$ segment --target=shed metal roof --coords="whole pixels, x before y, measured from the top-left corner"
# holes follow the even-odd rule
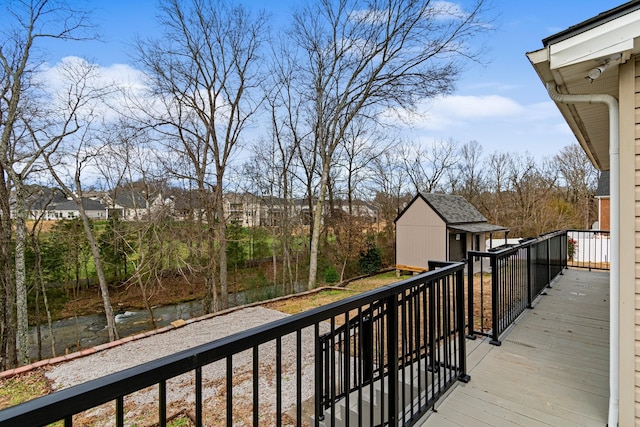
[[[475,233],[487,233],[503,231],[508,231],[509,228],[501,226],[484,223],[471,223],[467,224],[457,224],[449,226],[452,230],[456,230],[464,232]]]

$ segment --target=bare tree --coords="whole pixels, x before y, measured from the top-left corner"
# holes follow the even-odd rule
[[[379,216],[384,226],[386,236],[389,241],[393,240],[395,231],[394,220],[398,215],[400,211],[411,198],[412,189],[407,185],[405,172],[403,166],[402,160],[394,154],[397,150],[389,149],[374,157],[373,161],[369,165],[371,172],[371,187],[370,191],[375,192],[375,202],[379,208]]]
[[[210,243],[217,242],[219,247],[210,247],[218,253],[218,269],[222,303],[225,308],[228,303],[228,282],[226,250],[226,235],[222,194],[225,184],[225,174],[234,153],[240,144],[243,131],[261,102],[256,89],[260,80],[258,63],[260,46],[266,34],[266,17],[261,14],[255,16],[241,6],[230,4],[222,0],[209,2],[200,0],[183,1],[167,0],[161,2],[161,23],[164,29],[164,36],[158,40],[140,43],[139,60],[147,71],[153,93],[163,99],[164,107],[161,115],[152,118],[157,129],[181,144],[179,154],[187,156],[194,171],[194,180],[201,194],[206,207],[208,226],[211,230]],[[209,301],[215,298],[215,273],[213,267],[207,278]],[[204,308],[210,312],[211,304]],[[213,198],[206,197],[212,191]]]
[[[483,166],[482,147],[480,143],[476,141],[470,141],[460,147],[459,160],[457,164],[457,169],[450,181],[453,193],[463,196],[468,202],[477,207],[484,207],[481,196],[485,189],[485,171]]]
[[[53,330],[51,310],[49,305],[43,268],[43,254],[41,248],[41,234],[43,222],[47,211],[52,202],[60,196],[59,192],[55,189],[51,190],[38,185],[30,185],[28,188],[28,209],[30,213],[31,225],[28,231],[29,240],[33,254],[33,265],[32,270],[29,275],[32,287],[35,291],[35,317],[37,341],[37,354],[38,360],[42,359],[42,339],[40,309],[40,299],[42,299],[46,315],[49,334],[51,338],[51,350],[54,357],[56,356],[54,331]]]
[[[102,265],[102,259],[98,242],[85,208],[85,200],[83,196],[83,183],[89,174],[96,170],[95,162],[104,146],[104,142],[94,133],[104,125],[97,117],[103,115],[103,101],[110,91],[98,81],[97,67],[81,60],[68,63],[60,69],[68,83],[61,93],[65,95],[54,103],[62,112],[66,108],[70,117],[69,124],[75,126],[73,135],[60,131],[50,136],[50,128],[31,129],[32,137],[42,152],[42,158],[47,167],[48,172],[68,198],[76,203],[85,234],[89,243],[100,288],[110,341],[116,340],[118,336],[107,282]]]
[[[461,70],[461,59],[474,58],[474,53],[464,50],[465,41],[487,27],[480,25],[480,16],[485,1],[478,0],[467,13],[449,3],[408,0],[340,1],[320,0],[295,15],[291,38],[299,50],[300,73],[309,82],[305,95],[308,107],[308,124],[311,129],[321,168],[318,196],[313,209],[313,231],[310,251],[309,288],[315,288],[322,212],[324,208],[334,154],[354,119],[360,116],[375,120],[383,110],[390,108],[414,108],[419,100],[453,91],[454,82]]]
[[[163,194],[164,186],[161,170],[156,170],[160,162],[154,161],[154,147],[147,134],[123,119],[104,131],[102,139],[107,143],[96,165],[100,170],[106,182],[110,183],[112,204],[123,203],[132,208],[132,221],[123,221],[120,215],[114,213],[111,224],[112,237],[122,248],[123,253],[136,253],[135,257],[129,261],[125,260],[125,272],[128,261],[133,267],[133,271],[125,276],[123,282],[127,287],[134,286],[139,290],[153,329],[156,325],[150,301],[160,287],[163,267],[173,261],[174,240],[165,233],[171,206],[165,204]]]
[[[375,225],[366,210],[365,200],[369,201],[373,198],[366,185],[371,175],[370,165],[372,161],[390,148],[390,143],[383,133],[372,127],[375,123],[358,116],[350,125],[336,153],[332,170],[331,188],[334,198],[337,194],[337,200],[332,200],[331,192],[329,202],[330,206],[328,222],[333,232],[335,239],[335,251],[337,260],[341,265],[340,278],[342,282],[348,262],[355,262],[357,254],[364,248],[367,236],[371,236]]]
[[[10,365],[15,364],[16,358],[11,347],[15,347],[13,323],[17,323],[20,363],[28,363],[28,343],[27,294],[25,282],[25,266],[24,255],[26,236],[25,182],[45,149],[76,130],[72,117],[73,113],[62,118],[62,125],[55,127],[57,134],[48,136],[46,143],[35,144],[33,135],[51,113],[43,111],[37,104],[36,98],[40,95],[35,77],[39,64],[36,50],[39,42],[45,39],[76,40],[84,37],[84,31],[89,28],[86,12],[72,9],[66,2],[52,0],[12,1],[4,12],[8,17],[0,46],[0,121],[2,128],[0,143],[0,166],[2,170],[2,222],[2,263],[3,311],[6,316],[0,324],[0,332],[2,336],[2,353],[0,359]],[[9,205],[8,201],[11,185],[15,185],[16,203],[15,300],[8,259],[11,252],[6,245],[10,243]],[[14,306],[17,312],[14,316]]]
[[[556,166],[561,178],[567,200],[577,206],[577,217],[580,218],[579,223],[575,225],[590,229],[595,215],[594,208],[595,206],[594,199],[598,178],[598,172],[593,166],[584,152],[578,144],[573,144],[568,146],[563,147],[553,160],[554,165]]]
[[[354,209],[354,199],[363,199],[366,190],[362,184],[368,179],[370,170],[368,166],[373,159],[389,149],[391,145],[382,133],[376,132],[375,129],[367,128],[371,123],[361,117],[352,122],[341,144],[341,150],[342,154],[335,164],[346,185],[345,193],[347,201],[347,213],[351,216],[355,214]]]
[[[511,208],[507,205],[508,193],[511,189],[509,181],[509,172],[514,154],[495,152],[489,156],[486,171],[486,185],[489,199],[487,202],[487,216],[493,224],[506,224],[507,213]]]
[[[403,146],[400,153],[404,164],[405,172],[413,184],[416,192],[435,192],[439,187],[442,179],[446,177],[451,171],[458,160],[456,143],[450,139],[448,140],[435,141],[427,146]]]
[[[550,202],[555,193],[556,175],[552,169],[545,168],[541,169],[531,155],[524,156],[514,156],[509,164],[508,176],[510,189],[507,204],[510,208],[508,225],[516,237],[534,237],[544,232],[552,230],[558,222],[556,216],[550,214]]]

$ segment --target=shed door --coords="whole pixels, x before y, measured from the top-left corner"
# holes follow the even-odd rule
[[[449,239],[449,261],[459,261],[465,259],[466,253],[466,233],[451,233]]]

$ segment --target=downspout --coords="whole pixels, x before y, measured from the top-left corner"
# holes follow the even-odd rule
[[[619,145],[619,108],[617,99],[611,95],[605,94],[579,95],[569,95],[557,93],[555,82],[546,82],[546,88],[552,100],[562,103],[598,103],[607,104],[609,111],[609,116],[610,194],[610,221],[611,241],[610,276],[610,324],[609,381],[610,393],[608,419],[608,426],[613,427],[618,426],[619,396],[619,310],[620,292],[619,288],[620,276],[620,256],[619,252],[620,232],[619,206],[620,196]]]

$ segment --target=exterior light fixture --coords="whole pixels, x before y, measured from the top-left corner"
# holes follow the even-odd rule
[[[615,54],[608,58],[602,60],[598,66],[590,70],[585,78],[591,82],[592,82],[601,76],[602,73],[613,63],[619,63],[622,57],[622,54]]]
[[[601,74],[605,71],[608,66],[608,62],[604,64],[599,66],[589,71],[587,78],[591,81],[592,81],[600,77]]]

